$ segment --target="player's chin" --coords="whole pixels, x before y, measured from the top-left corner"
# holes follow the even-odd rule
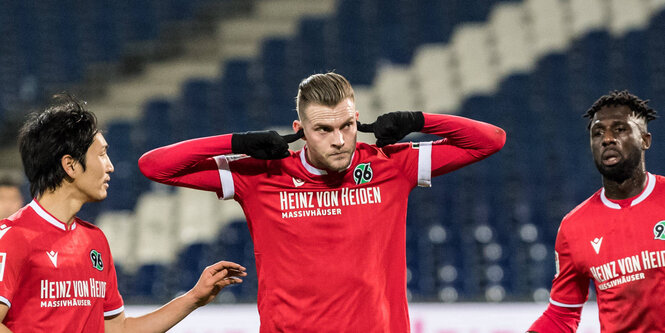
[[[346,154],[342,154],[338,155],[335,155],[328,159],[328,169],[335,171],[342,171],[347,169],[350,163],[350,156],[346,156]]]
[[[108,194],[106,190],[102,190],[104,191],[101,191],[89,201],[93,202],[99,202],[104,200],[107,198]]]

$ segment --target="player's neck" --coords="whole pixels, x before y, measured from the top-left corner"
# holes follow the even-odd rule
[[[68,190],[67,186],[62,186],[54,191],[47,191],[36,199],[42,207],[55,218],[69,226],[73,223],[75,215],[79,212],[84,202],[78,199],[73,194],[73,191]]]
[[[605,189],[605,196],[610,199],[617,200],[621,200],[635,197],[643,191],[647,184],[647,172],[641,168],[637,168],[631,177],[621,182],[616,181],[603,177],[603,185]]]

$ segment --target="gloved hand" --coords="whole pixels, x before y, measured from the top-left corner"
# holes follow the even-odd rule
[[[295,141],[304,136],[302,129],[296,133],[287,135],[280,135],[275,131],[253,131],[241,133],[233,133],[231,140],[232,148],[232,152],[238,154],[245,154],[258,159],[268,160],[277,159],[281,159],[289,156],[288,144]]]
[[[424,125],[424,117],[422,112],[418,111],[397,111],[384,114],[378,117],[374,123],[368,124],[362,124],[357,121],[357,127],[360,132],[374,133],[377,140],[376,144],[379,148],[391,144],[396,143],[407,135],[412,132],[417,132],[421,131]]]

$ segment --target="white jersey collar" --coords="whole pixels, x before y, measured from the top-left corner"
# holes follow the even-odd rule
[[[647,183],[646,187],[642,193],[631,202],[630,207],[634,206],[645,200],[653,191],[656,183],[655,177],[652,173],[647,173]],[[621,209],[621,206],[607,198],[605,194],[605,189],[604,186],[601,190],[600,197],[603,204],[609,208],[614,209]]]
[[[43,209],[39,203],[34,199],[28,205],[43,219],[47,222],[58,228],[62,230],[67,230],[67,225],[59,220]],[[74,230],[76,227],[76,222],[73,222],[71,226],[70,230]]]

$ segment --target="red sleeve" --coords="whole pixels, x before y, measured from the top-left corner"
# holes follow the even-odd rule
[[[23,270],[25,263],[28,258],[29,247],[26,240],[18,230],[13,230],[10,223],[8,228],[5,220],[1,220],[0,225],[5,226],[0,239],[0,302],[5,303],[11,307],[11,303],[15,293],[21,288],[21,277],[26,274]]]
[[[141,171],[147,178],[157,182],[169,185],[180,186],[203,190],[221,192],[221,184],[217,164],[213,157],[221,155],[231,154],[231,140],[232,134],[221,135],[188,140],[155,149],[146,153],[139,159],[138,164]]]
[[[115,267],[114,262],[110,248],[107,240],[105,236],[102,236],[104,241],[106,242],[106,249],[109,254],[109,261],[110,267],[108,271],[108,276],[107,281],[108,283],[105,296],[103,309],[104,313],[104,317],[108,317],[116,315],[123,311],[124,311],[124,303],[122,298],[118,289],[117,277],[117,273]]]
[[[566,225],[568,221],[564,218],[556,238],[555,250],[556,274],[552,283],[552,289],[550,295],[550,304],[547,309],[539,319],[531,326],[530,331],[545,333],[548,332],[575,332],[579,323],[583,305],[586,301],[588,297],[589,277],[578,269],[573,258],[573,251],[570,246],[566,234],[567,230]]]
[[[562,307],[551,304],[550,303],[545,312],[533,323],[529,329],[530,332],[547,333],[572,332],[576,332],[580,320],[582,309],[581,307],[571,308]]]
[[[432,146],[432,176],[439,176],[485,158],[500,150],[505,145],[506,135],[504,130],[494,125],[457,116],[449,115],[424,113],[425,123],[421,132],[441,136],[442,140],[435,141]]]

